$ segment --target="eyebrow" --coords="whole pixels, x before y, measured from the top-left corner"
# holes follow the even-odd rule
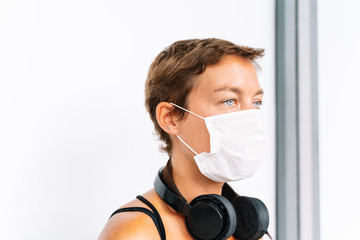
[[[232,91],[239,94],[243,94],[244,92],[244,90],[240,88],[232,87],[224,87],[214,90],[214,94],[215,92],[224,91]],[[264,95],[264,93],[263,89],[259,89],[254,95],[254,96],[256,95],[260,95],[260,94]]]

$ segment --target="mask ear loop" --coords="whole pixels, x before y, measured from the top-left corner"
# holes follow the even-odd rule
[[[185,111],[198,117],[204,120],[205,120],[205,118],[198,115],[186,109],[171,102],[169,103],[172,104],[172,105]]]
[[[196,155],[198,155],[193,149],[180,138],[180,136],[176,135],[181,142],[187,147],[189,148],[187,149],[189,149]]]
[[[178,105],[171,102],[170,103],[170,104],[178,108],[187,112],[200,118],[204,120],[206,119],[202,117]],[[198,155],[198,153],[196,152],[187,144],[185,142],[180,136],[176,135],[178,139],[196,155]]]

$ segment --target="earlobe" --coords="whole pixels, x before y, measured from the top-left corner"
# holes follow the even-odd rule
[[[160,102],[157,106],[156,111],[156,115],[157,121],[159,125],[163,130],[169,134],[176,135],[178,134],[178,131],[176,121],[176,117],[173,112],[174,108],[174,106],[167,102]]]

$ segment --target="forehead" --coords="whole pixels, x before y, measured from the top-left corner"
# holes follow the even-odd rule
[[[259,90],[260,86],[258,82],[256,70],[254,66],[249,60],[243,59],[237,56],[230,55],[224,57],[220,62],[214,65],[207,66],[205,71],[200,75],[196,79],[194,88],[193,89],[194,93],[207,93],[215,91],[220,88],[229,87],[239,88],[245,92],[252,93],[250,92]]]

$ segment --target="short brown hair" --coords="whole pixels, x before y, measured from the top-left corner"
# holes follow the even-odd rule
[[[256,49],[244,46],[240,46],[225,40],[213,38],[208,39],[193,39],[178,41],[174,43],[162,51],[155,59],[150,67],[145,85],[145,104],[147,109],[154,124],[156,133],[164,144],[160,148],[165,151],[171,156],[171,152],[172,144],[169,136],[159,125],[156,118],[156,107],[161,102],[172,102],[187,109],[187,96],[193,88],[195,80],[195,76],[204,72],[207,66],[219,63],[224,56],[229,55],[233,55],[238,56],[253,63],[255,69],[260,69],[255,60],[263,56],[264,49]],[[174,112],[181,120],[185,116],[184,111],[175,108]]]

